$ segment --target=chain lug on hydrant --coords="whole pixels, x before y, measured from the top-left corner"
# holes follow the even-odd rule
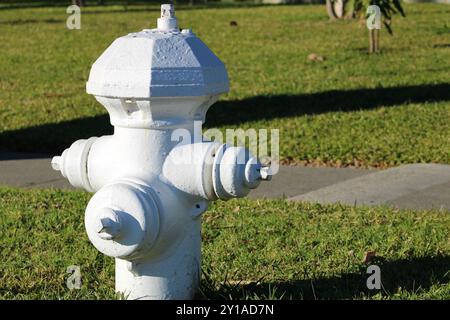
[[[161,18],[157,19],[157,29],[148,29],[116,39],[92,66],[87,86],[87,93],[92,94],[109,112],[111,123],[115,129],[113,135],[76,141],[59,156],[52,158],[52,167],[66,177],[72,185],[95,193],[86,208],[85,225],[89,240],[101,252],[116,259],[116,290],[129,299],[189,299],[194,297],[200,283],[201,243],[201,215],[212,200],[244,197],[263,180],[271,178],[267,170],[247,149],[203,140],[201,136],[201,127],[195,125],[197,121],[203,122],[208,108],[217,100],[219,95],[230,90],[225,66],[204,43],[189,30],[179,31],[173,5],[166,4],[161,6]],[[184,139],[187,134],[195,139]]]

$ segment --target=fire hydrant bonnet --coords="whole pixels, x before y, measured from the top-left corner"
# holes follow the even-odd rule
[[[152,97],[197,96],[210,96],[228,92],[229,88],[228,76],[224,65],[212,51],[198,38],[189,30],[177,30],[166,31],[158,29],[147,29],[142,31],[118,38],[111,45],[97,60],[92,67],[87,85],[87,93],[97,96],[142,99],[147,99]]]

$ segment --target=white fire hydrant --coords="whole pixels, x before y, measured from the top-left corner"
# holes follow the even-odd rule
[[[201,254],[201,215],[207,208],[209,201],[245,196],[263,180],[269,179],[268,170],[244,148],[203,140],[201,136],[201,124],[209,107],[216,101],[219,95],[229,91],[227,72],[224,65],[205,44],[189,30],[179,31],[173,6],[166,4],[161,6],[161,18],[157,19],[157,29],[148,29],[116,39],[92,66],[87,86],[87,93],[92,94],[109,112],[114,131],[113,135],[76,141],[59,156],[52,158],[52,167],[63,174],[73,186],[96,192],[89,202],[85,214],[85,226],[89,239],[100,252],[116,259],[116,290],[129,299],[192,299],[199,286]]]

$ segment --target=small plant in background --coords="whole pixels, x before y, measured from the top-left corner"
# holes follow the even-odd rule
[[[404,17],[405,13],[401,4],[401,0],[326,0],[326,6],[329,17],[333,20],[346,18],[351,19],[355,18],[362,19],[367,18],[366,11],[368,6],[373,5],[377,5],[380,9],[382,16],[382,20],[388,32],[392,34],[391,22],[394,14],[400,13],[400,15]]]

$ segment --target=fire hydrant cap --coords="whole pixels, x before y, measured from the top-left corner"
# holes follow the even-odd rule
[[[97,249],[108,256],[126,259],[133,259],[141,255],[151,247],[157,237],[159,228],[159,215],[157,206],[151,194],[138,185],[127,181],[123,181],[106,186],[96,193],[91,199],[86,209],[85,220],[86,231],[90,240]]]
[[[140,98],[186,96],[209,96],[229,92],[229,82],[225,66],[213,52],[198,38],[189,30],[170,29],[172,25],[177,25],[175,16],[166,17],[162,16],[158,21],[158,29],[146,29],[140,32],[130,34],[116,39],[97,60],[92,67],[87,85],[87,92],[96,96],[127,98]]]

